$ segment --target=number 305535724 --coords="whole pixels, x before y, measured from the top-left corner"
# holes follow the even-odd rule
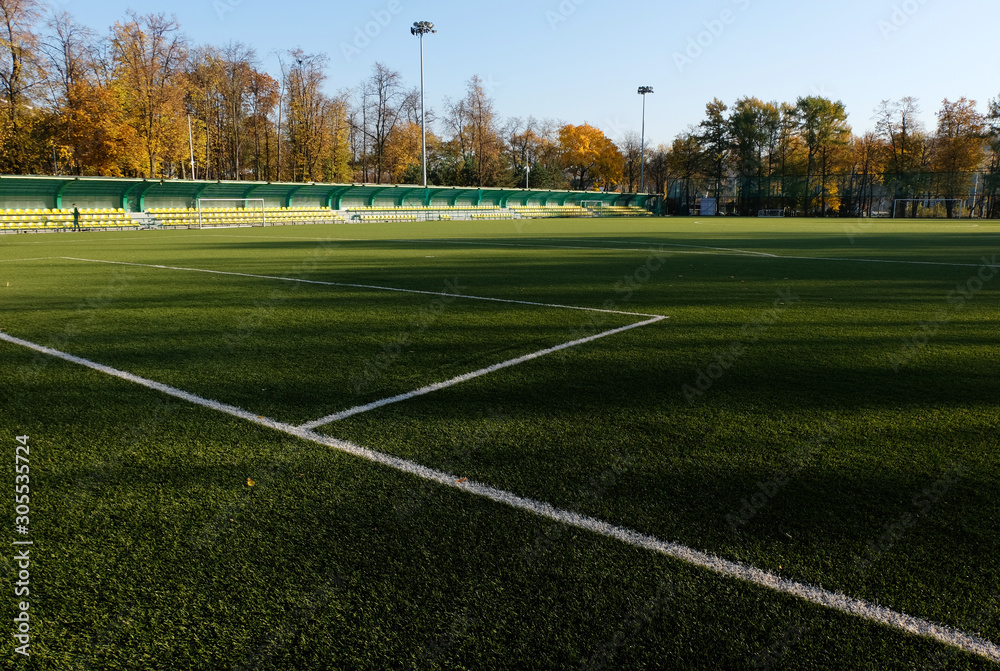
[[[15,497],[16,511],[15,525],[27,525],[29,520],[30,489],[29,480],[30,465],[29,461],[30,449],[28,436],[16,436],[17,442],[15,456]]]

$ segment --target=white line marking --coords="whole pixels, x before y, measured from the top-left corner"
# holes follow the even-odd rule
[[[342,419],[430,393],[485,375],[510,367],[524,363],[558,351],[591,342],[598,339],[662,321],[668,318],[663,316],[618,328],[542,350],[455,377],[449,380],[432,384],[416,390],[345,410],[302,425],[298,429],[311,430]]]
[[[659,553],[724,576],[751,583],[819,605],[915,635],[926,637],[995,662],[1000,662],[1000,646],[982,637],[908,615],[852,597],[781,577],[755,567],[735,562],[571,511],[560,509],[549,504],[473,481],[457,482],[456,476],[344,441],[292,426],[119,370],[5,334],[0,332],[0,340],[30,349],[162,392],[171,396],[270,428],[298,438],[326,446],[452,488],[462,490],[498,503],[626,543],[631,546]]]
[[[247,237],[272,238],[281,237],[285,239],[306,240],[325,240],[357,242],[427,244],[479,245],[486,246],[583,250],[649,252],[654,250],[647,248],[618,248],[600,247],[592,245],[582,246],[518,243],[505,243],[476,238],[468,239],[384,239],[362,238],[311,238],[295,236],[221,236],[217,237]],[[765,256],[771,257],[776,255],[753,251],[723,248],[707,247],[695,245],[668,245],[672,246],[689,247],[710,250],[719,250],[728,251],[738,255]],[[711,252],[675,251],[679,254],[709,254]],[[560,240],[566,238],[533,238],[540,240]],[[591,242],[585,239],[565,239],[570,241]],[[612,244],[636,244],[613,241],[606,241]],[[606,242],[601,239],[597,242]]]
[[[223,234],[216,234],[206,233],[199,237],[213,237],[236,238],[282,239],[314,241],[377,241],[374,239],[345,238],[341,237],[319,237],[297,236],[261,235],[245,235]]]
[[[286,239],[323,241],[328,240],[355,242],[401,242],[413,244],[475,244],[488,246],[610,251],[628,251],[647,252],[652,250],[645,248],[615,248],[587,246],[553,245],[521,243],[502,243],[476,239],[451,240],[441,239],[390,239],[346,238],[312,238],[293,236],[226,236],[221,235],[217,237],[259,237],[264,238],[281,237]],[[736,248],[726,248],[674,243],[656,242],[664,246],[720,251],[735,255],[757,256],[776,259],[874,263],[917,265],[933,265],[949,267],[979,267],[983,264],[948,262],[916,261],[855,258],[796,256],[767,253]],[[712,251],[698,252],[677,250],[677,254],[697,254],[710,255]],[[596,241],[611,244],[635,244],[601,239]],[[572,241],[586,241],[586,239],[548,238],[536,238],[547,240],[565,239]]]
[[[112,376],[132,382],[193,403],[280,430],[284,430],[288,425],[262,417],[236,407],[205,399],[201,397],[167,385],[57,350],[17,338],[6,333],[0,332],[0,339],[15,344],[52,356],[96,370]]]
[[[661,315],[565,305],[497,298],[410,289],[403,289],[383,286],[333,282],[234,272],[195,268],[89,259],[72,257],[58,257],[63,259],[87,262],[132,266],[203,273],[301,283],[319,285],[417,294],[514,304],[528,305],[560,309],[565,309],[644,317],[662,317]]]
[[[800,260],[846,262],[876,263],[914,265],[930,265],[950,267],[981,267],[983,264],[967,263],[900,260],[887,260],[883,259],[796,256],[775,254],[732,248],[713,247],[673,243],[657,242],[656,244],[669,247],[681,247],[720,251],[736,255],[758,256],[778,260]],[[495,246],[555,248],[564,249],[591,249],[603,251],[650,251],[649,249],[635,248],[609,248],[593,246],[571,246],[518,243],[503,243],[479,242],[479,244]],[[473,239],[459,241],[443,240],[435,240],[434,242],[454,244],[471,244],[478,241]],[[687,252],[679,251],[674,253],[709,254],[712,252]],[[398,242],[423,242],[419,240],[394,240]],[[601,240],[600,242],[615,244],[620,244],[613,241]],[[582,239],[569,239],[580,241]]]
[[[585,250],[651,252],[650,248],[609,248],[593,246],[580,246],[493,242],[487,239],[474,238],[470,239],[441,239],[437,238],[419,239],[393,239],[357,238],[315,238],[295,236],[233,236],[219,235],[216,237],[253,237],[270,239],[275,238],[298,240],[389,243],[426,244],[439,244],[468,245],[477,244],[487,246]],[[766,253],[734,249],[733,252],[740,254],[774,256]],[[700,254],[706,254],[709,252],[687,252],[679,251],[675,253]],[[540,240],[559,240],[564,238],[533,238]],[[633,243],[619,243],[615,241],[609,241],[613,244],[635,244]],[[590,241],[588,240],[566,239],[572,241]],[[718,248],[704,247],[709,250]]]
[[[504,247],[527,248],[558,249],[581,250],[613,251],[617,252],[622,251],[650,252],[655,251],[649,248],[613,248],[593,246],[554,245],[546,244],[514,243],[505,243],[488,241],[476,239],[456,240],[437,239],[433,240],[405,239],[385,240],[385,242],[423,243],[465,245],[474,245]],[[709,251],[674,251],[678,254],[696,254],[709,255],[714,253]],[[737,254],[754,255],[759,254],[754,252],[746,252],[739,250],[732,250]]]
[[[0,259],[0,262],[12,262],[33,261],[55,259],[61,259],[64,257],[38,257],[36,258],[14,259]]]
[[[809,260],[844,262],[874,263],[889,264],[918,265],[926,265],[952,267],[972,267],[977,268],[982,267],[982,263],[975,264],[971,263],[943,262],[923,261],[895,260],[856,258],[820,257],[786,256],[783,255],[775,257],[780,259]]]
[[[694,254],[711,255],[715,252],[722,252],[732,255],[756,256],[778,260],[799,260],[917,265],[930,265],[950,267],[981,267],[982,264],[950,262],[944,262],[853,258],[797,256],[775,254],[735,248],[726,248],[674,243],[656,242],[664,246],[710,250],[701,252],[676,250],[672,253],[681,254]],[[493,242],[476,239],[450,240],[442,239],[409,239],[375,240],[363,240],[369,242],[438,243],[444,244],[559,249],[610,251],[627,251],[650,252],[651,248],[613,248],[593,246],[583,246]],[[559,238],[538,238],[542,239],[561,239]],[[601,242],[620,243],[602,240]]]
[[[667,247],[679,247],[700,249],[729,252],[738,254],[776,258],[781,258],[779,255],[736,248],[728,248],[699,245],[661,242],[657,244]],[[595,241],[604,243],[617,244],[636,244],[633,242],[620,242],[615,240],[597,239]],[[566,240],[578,242],[587,242],[587,239],[568,239]],[[560,238],[550,238],[554,240]]]

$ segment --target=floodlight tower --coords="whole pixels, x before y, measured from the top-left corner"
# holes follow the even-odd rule
[[[641,164],[640,187],[640,193],[644,193],[644,137],[645,115],[645,95],[653,93],[653,88],[649,86],[639,86],[638,92],[642,97],[643,102],[641,148]]]
[[[411,34],[417,36],[420,42],[421,114],[422,144],[422,162],[423,186],[426,190],[427,184],[426,147],[426,127],[425,118],[424,85],[423,48],[423,38],[425,34],[438,32],[434,29],[433,23],[425,21],[414,22],[411,28]]]

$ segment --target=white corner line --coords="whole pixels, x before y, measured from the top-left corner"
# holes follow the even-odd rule
[[[427,295],[483,301],[537,306],[558,309],[564,309],[642,317],[656,317],[659,315],[605,309],[498,298],[410,289],[405,289],[375,285],[333,282],[244,273],[206,269],[149,264],[69,257],[57,257],[62,259],[85,262],[109,264],[203,273],[319,285]]]
[[[569,342],[499,363],[412,391],[338,412],[297,427],[303,430],[311,430],[342,419],[441,390],[481,376],[536,359],[546,355],[636,328],[653,324],[669,318],[663,315],[649,320],[614,329]]]
[[[748,565],[732,561],[597,519],[463,478],[461,482],[453,475],[412,462],[261,416],[88,360],[11,336],[0,332],[0,340],[30,349],[162,392],[185,401],[234,416],[304,440],[327,446],[358,457],[520,510],[622,542],[631,546],[655,552],[727,577],[753,584],[917,636],[925,637],[995,662],[1000,662],[1000,646],[982,637],[905,614],[852,597],[788,579]]]

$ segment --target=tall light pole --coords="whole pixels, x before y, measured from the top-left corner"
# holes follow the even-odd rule
[[[426,127],[425,118],[424,85],[423,48],[423,38],[425,34],[438,32],[434,28],[433,23],[425,21],[414,22],[414,24],[411,28],[411,34],[416,36],[420,39],[421,103],[422,154],[423,186],[426,190],[427,184],[426,145]]]
[[[643,102],[641,147],[641,164],[640,187],[640,193],[644,193],[644,137],[645,115],[645,95],[649,93],[653,93],[653,88],[648,86],[639,86],[638,92],[642,97]]]
[[[187,116],[189,135],[190,160],[190,164],[192,175],[191,179],[194,180],[196,179],[195,174],[195,168],[193,148],[193,136],[191,126],[191,117],[189,113]]]

